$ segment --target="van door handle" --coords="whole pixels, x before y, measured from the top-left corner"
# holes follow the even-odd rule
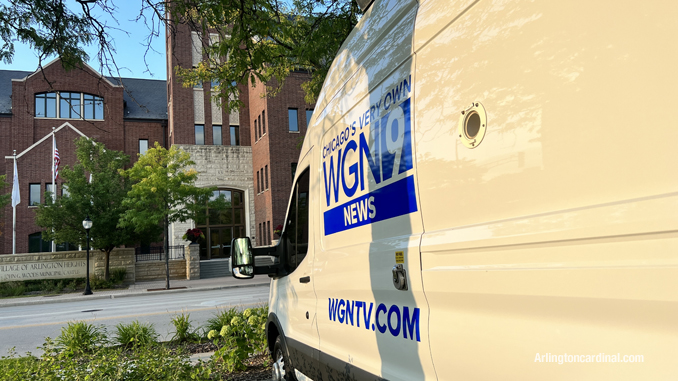
[[[310,276],[304,276],[306,277],[302,277],[299,279],[300,283],[309,283],[310,281]]]

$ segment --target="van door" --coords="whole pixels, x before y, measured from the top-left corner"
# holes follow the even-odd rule
[[[284,245],[283,250],[285,256],[284,261],[286,275],[276,279],[272,282],[271,309],[276,315],[279,325],[283,332],[287,348],[294,367],[305,374],[310,373],[310,369],[317,360],[318,338],[316,315],[316,298],[314,290],[313,257],[314,259],[313,231],[308,228],[315,223],[314,215],[309,212],[311,208],[310,181],[310,164],[311,151],[298,163],[298,175],[295,181],[289,204],[286,221],[281,237],[280,245]]]

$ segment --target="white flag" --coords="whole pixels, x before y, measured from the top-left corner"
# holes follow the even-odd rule
[[[13,182],[12,197],[11,199],[12,203],[12,207],[16,207],[20,202],[20,192],[18,178],[16,159],[14,161],[14,171]]]

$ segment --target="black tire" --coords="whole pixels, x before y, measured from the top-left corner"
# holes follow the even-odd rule
[[[273,353],[272,354],[274,363],[281,362],[282,368],[285,374],[283,379],[287,381],[297,381],[295,374],[294,368],[292,367],[287,354],[287,349],[281,336],[277,336],[274,345]]]

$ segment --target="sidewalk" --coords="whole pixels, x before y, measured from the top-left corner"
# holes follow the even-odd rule
[[[156,294],[161,293],[176,293],[202,291],[245,287],[268,286],[270,283],[270,278],[266,276],[259,276],[252,279],[244,280],[235,279],[231,276],[196,280],[170,280],[170,284],[171,290],[148,291],[149,290],[165,289],[165,280],[146,282],[139,282],[130,286],[126,289],[99,291],[94,291],[93,295],[86,296],[81,293],[76,293],[44,296],[40,296],[16,298],[6,298],[0,299],[0,308],[5,307],[68,302],[76,302],[86,299],[90,300],[95,299],[111,299],[125,297]]]

